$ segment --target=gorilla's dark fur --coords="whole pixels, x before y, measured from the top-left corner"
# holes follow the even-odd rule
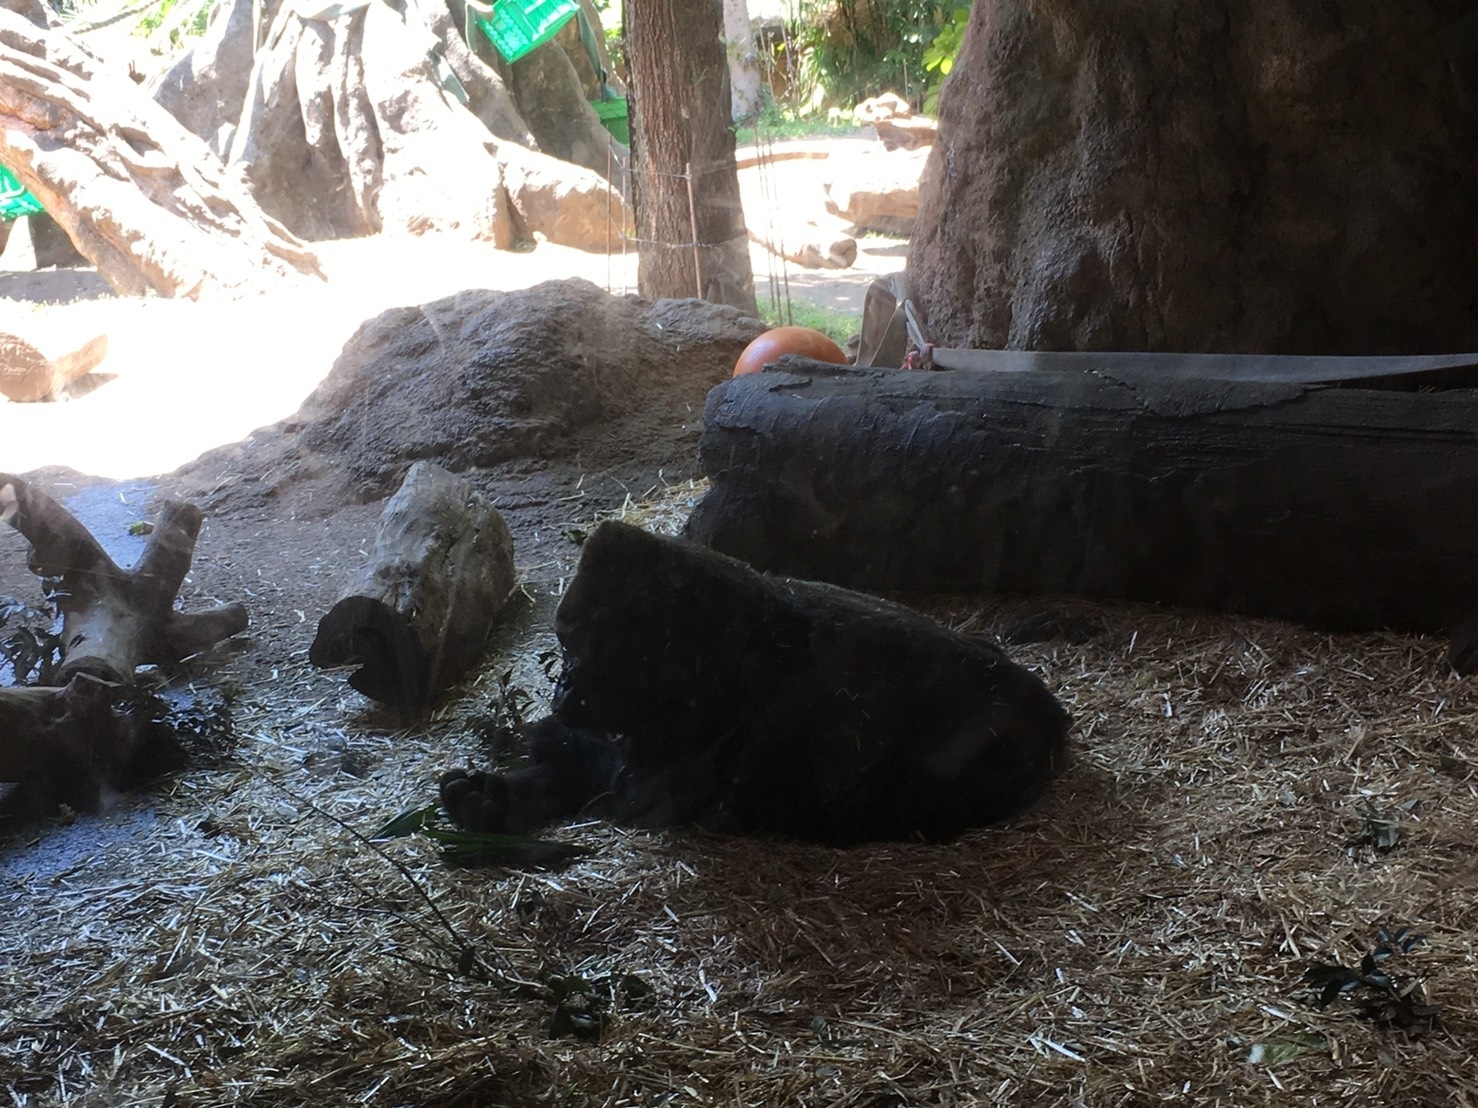
[[[1068,716],[1038,680],[984,640],[956,634],[911,609],[827,585],[769,577],[707,549],[609,522],[587,539],[579,570],[555,617],[565,661],[551,716],[528,727],[529,764],[510,773],[449,773],[442,783],[442,802],[455,820],[477,830],[524,831],[592,807],[619,820],[644,826],[692,825],[737,834],[773,834],[838,844],[880,839],[945,837],[1007,817],[1036,798],[1065,761]]]

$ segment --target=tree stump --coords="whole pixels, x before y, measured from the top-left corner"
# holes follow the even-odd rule
[[[109,73],[89,52],[62,32],[44,30],[12,11],[0,9],[0,159],[37,198],[111,287],[122,294],[196,297],[206,290],[250,288],[304,274],[320,275],[314,255],[271,219],[230,179],[209,149],[122,75]]]
[[[139,738],[137,721],[113,709],[115,696],[132,686],[136,669],[142,665],[170,666],[246,629],[247,613],[239,603],[191,614],[175,611],[174,600],[191,563],[202,516],[192,505],[166,502],[138,562],[127,571],[118,567],[87,529],[59,504],[12,475],[0,474],[0,522],[8,522],[31,543],[30,568],[39,576],[58,581],[49,594],[62,615],[62,660],[51,688],[0,688],[0,781],[28,782],[41,778],[62,784],[73,806],[96,804],[99,790],[126,775]]]
[[[1478,395],[1473,386],[1478,356],[1420,359],[1279,359],[945,351],[993,368],[927,372],[839,369],[787,359],[770,371],[722,383],[708,397],[699,461],[713,484],[687,523],[690,537],[765,569],[875,589],[1057,593],[1135,599],[1295,620],[1329,628],[1430,631],[1457,625],[1478,603]]]
[[[422,707],[432,702],[479,659],[488,635],[514,586],[513,541],[500,515],[480,494],[432,462],[415,462],[397,493],[386,503],[370,562],[357,573],[333,608],[321,620],[308,657],[316,667],[359,666],[348,678],[351,686],[373,699],[398,707]]]

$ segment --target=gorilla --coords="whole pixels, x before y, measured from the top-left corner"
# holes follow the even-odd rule
[[[956,633],[910,608],[826,584],[768,576],[703,547],[607,521],[586,540],[577,574],[557,611],[555,629],[564,654],[550,715],[523,728],[528,758],[520,768],[494,772],[454,770],[441,780],[441,800],[450,817],[470,830],[522,833],[585,811],[639,827],[690,826],[736,835],[775,836],[839,845],[875,840],[939,839],[1006,818],[1035,800],[1065,763],[1069,716],[1040,681],[985,639]]]

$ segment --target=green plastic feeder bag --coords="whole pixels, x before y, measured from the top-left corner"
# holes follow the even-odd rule
[[[40,213],[45,209],[36,197],[27,190],[8,168],[0,164],[0,220],[10,221],[27,215]]]
[[[500,0],[494,6],[491,18],[476,17],[477,25],[508,62],[513,63],[550,40],[580,10],[578,0]]]

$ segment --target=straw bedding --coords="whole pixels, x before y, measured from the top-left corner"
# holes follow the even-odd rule
[[[1329,636],[1273,622],[1067,600],[934,597],[920,604],[955,627],[991,631],[1045,607],[1086,624],[1087,638],[1008,647],[1045,679],[1075,716],[1074,765],[1041,803],[1017,820],[942,845],[882,844],[847,850],[579,824],[550,832],[594,852],[560,872],[449,869],[424,836],[370,845],[364,837],[395,813],[430,802],[438,771],[481,756],[478,724],[504,675],[541,699],[558,575],[531,568],[520,625],[506,631],[490,666],[435,718],[410,723],[373,712],[335,676],[288,665],[237,693],[233,758],[186,773],[97,817],[33,828],[0,847],[0,1099],[19,1105],[805,1105],[809,1106],[1470,1103],[1477,1101],[1474,922],[1478,693],[1448,671],[1442,641],[1393,635]],[[1356,968],[1386,932],[1408,925],[1425,938],[1381,965],[1423,984],[1437,1015],[1385,1022],[1364,1017],[1357,988],[1323,1008],[1302,975],[1314,960]],[[649,526],[671,528],[681,499],[646,511]]]

